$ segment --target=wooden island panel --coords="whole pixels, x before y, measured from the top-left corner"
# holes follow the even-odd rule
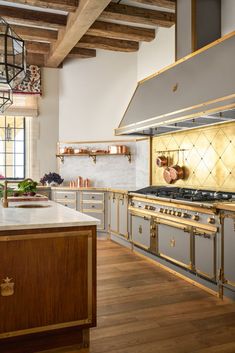
[[[33,352],[41,337],[46,337],[47,345],[42,349],[48,349],[56,347],[69,345],[73,342],[78,344],[87,345],[87,328],[91,327],[96,325],[96,226],[58,228],[29,230],[9,231],[0,232],[0,250],[1,256],[0,279],[10,278],[14,285],[14,294],[5,297],[1,287],[0,304],[0,317],[5,319],[0,321],[0,345],[3,350],[6,345],[6,352],[18,352],[17,347],[20,341],[24,353]]]

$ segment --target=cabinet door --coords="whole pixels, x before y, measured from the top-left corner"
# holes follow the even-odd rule
[[[120,195],[119,197],[118,204],[119,211],[118,213],[119,218],[118,220],[119,224],[118,230],[120,235],[122,235],[126,237],[128,237],[128,200],[126,195]]]
[[[195,231],[194,233],[195,237],[195,266],[196,272],[197,272],[202,275],[211,279],[215,279],[216,275],[216,234],[212,234],[208,233]]]
[[[158,243],[159,255],[168,259],[180,265],[187,267],[191,267],[191,250],[190,252],[191,240],[190,233],[186,232],[182,229],[171,226],[164,224],[158,224]]]
[[[235,219],[229,218],[225,218],[224,221],[224,275],[225,281],[234,286],[235,286]]]
[[[87,278],[92,276],[92,266],[89,260],[92,250],[87,236],[81,236],[78,231],[76,236],[73,231],[72,236],[64,236],[64,232],[58,233],[58,237],[42,238],[39,233],[39,239],[32,239],[29,233],[24,240],[0,241],[1,262],[0,271],[1,286],[0,301],[0,335],[7,332],[13,332],[21,330],[31,330],[31,332],[36,332],[45,327],[49,330],[51,325],[57,325],[58,328],[70,323],[77,322],[78,325],[87,323],[91,306],[90,298],[92,289],[88,285]],[[2,280],[8,278],[14,283],[14,292],[7,296],[4,295],[3,283]],[[32,238],[36,235],[32,233]]]
[[[131,217],[131,226],[132,242],[137,245],[147,250],[150,248],[150,219],[146,217],[142,217],[133,215]]]
[[[110,229],[111,233],[112,231],[117,233],[118,231],[118,201],[117,194],[113,193],[110,197]]]

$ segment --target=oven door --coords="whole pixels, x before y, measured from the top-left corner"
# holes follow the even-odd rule
[[[144,249],[145,250],[149,250],[150,248],[150,231],[151,217],[133,214],[131,214],[131,235],[132,243]]]
[[[195,228],[193,231],[194,237],[194,247],[195,251],[194,255],[195,259],[194,264],[196,272],[204,277],[214,280],[216,279],[216,232],[211,232],[207,230],[199,229]]]
[[[192,243],[191,228],[173,221],[159,219],[157,220],[158,226],[158,255],[179,265],[191,269],[192,267]]]

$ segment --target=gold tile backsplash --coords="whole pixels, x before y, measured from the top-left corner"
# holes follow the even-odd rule
[[[152,185],[167,185],[163,177],[163,168],[159,168],[156,164],[156,157],[163,154],[167,156],[171,162],[170,164],[178,164],[185,167],[186,179],[177,181],[174,186],[184,187],[230,191],[235,191],[235,122],[192,130],[173,133],[153,138],[152,149]],[[185,151],[175,152],[166,152],[170,150],[179,150]],[[165,151],[165,153],[159,153],[156,151]]]

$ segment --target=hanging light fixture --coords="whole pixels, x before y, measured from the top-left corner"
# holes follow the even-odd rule
[[[12,89],[20,83],[21,83],[24,78],[26,74],[26,53],[25,44],[23,40],[14,32],[10,26],[5,20],[0,17],[0,109],[1,113],[13,103],[12,98]]]
[[[12,90],[10,88],[6,89],[4,89],[0,88],[0,113],[4,113],[4,112],[8,107],[12,105],[13,101],[12,94]]]
[[[4,19],[0,18],[0,84],[6,85],[10,85],[11,88],[13,88],[17,85],[24,79],[26,72],[26,55],[25,44],[23,40],[14,32],[10,26]]]

